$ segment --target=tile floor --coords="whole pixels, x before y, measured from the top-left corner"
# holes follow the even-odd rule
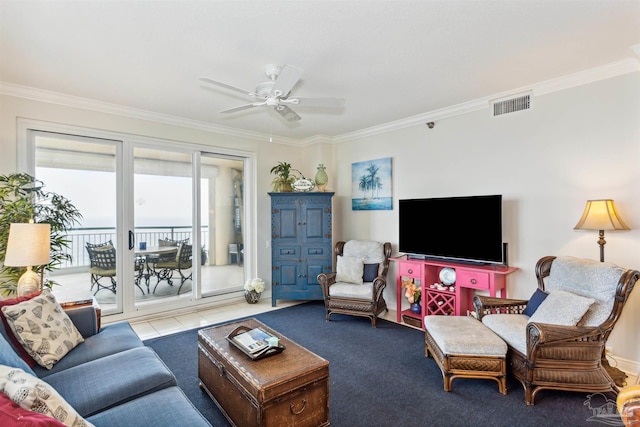
[[[134,330],[142,340],[158,337],[198,327],[203,327],[217,323],[228,321],[237,318],[292,306],[301,303],[298,301],[279,301],[277,307],[271,307],[271,298],[263,298],[256,304],[248,304],[243,301],[238,303],[201,310],[194,312],[146,321],[130,321]],[[378,318],[396,322],[396,312],[391,310]]]

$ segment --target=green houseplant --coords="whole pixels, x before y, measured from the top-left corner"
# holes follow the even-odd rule
[[[71,260],[71,256],[66,250],[69,246],[70,241],[66,239],[68,229],[79,223],[82,216],[76,207],[66,198],[58,194],[45,191],[43,183],[28,174],[22,173],[16,173],[7,175],[0,175],[0,260],[4,260],[6,252],[10,223],[27,223],[31,218],[37,223],[49,223],[51,228],[50,264],[39,267],[47,271],[51,271],[58,267],[63,260]],[[0,270],[0,290],[3,295],[9,295],[15,292],[18,279],[24,273],[25,268],[3,266]],[[50,281],[44,285],[51,287],[56,282]]]
[[[290,163],[284,162],[278,162],[278,164],[272,168],[270,172],[276,176],[272,182],[272,187],[274,192],[292,192],[292,183],[296,181],[296,176],[291,173],[293,169],[292,168]]]

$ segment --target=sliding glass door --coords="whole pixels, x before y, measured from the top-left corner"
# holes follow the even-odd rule
[[[204,298],[242,292],[251,244],[244,239],[248,228],[245,220],[247,165],[249,158],[231,153],[207,152],[198,147],[104,132],[78,131],[76,135],[66,132],[28,127],[25,132],[29,148],[24,156],[28,159],[26,170],[44,182],[47,190],[58,193],[70,199],[83,215],[81,222],[70,231],[68,252],[72,259],[52,272],[50,279],[60,284],[53,289],[56,293],[77,296],[93,295],[101,306],[103,314],[151,314],[201,303]],[[114,249],[113,266],[98,272],[91,257],[92,247]]]

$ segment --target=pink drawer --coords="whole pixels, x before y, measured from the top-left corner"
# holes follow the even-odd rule
[[[422,264],[405,262],[401,262],[399,265],[399,276],[418,278],[422,278],[422,270],[423,266]]]
[[[458,268],[456,271],[456,285],[469,288],[488,290],[489,288],[489,273],[483,272],[466,270]]]

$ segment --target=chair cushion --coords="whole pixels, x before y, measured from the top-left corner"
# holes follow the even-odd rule
[[[337,282],[329,287],[329,295],[332,297],[338,297],[360,299],[368,301],[373,301],[373,283],[369,282],[358,285],[351,283],[341,282]]]
[[[474,318],[466,316],[450,316],[430,315],[424,317],[424,321],[425,329],[438,345],[444,354],[450,355],[454,354],[459,355],[494,356],[504,357],[507,352],[507,346],[503,340],[489,328]]]
[[[595,301],[582,320],[581,324],[587,326],[597,326],[603,323],[611,313],[618,283],[620,278],[624,272],[624,269],[613,264],[570,257],[558,257],[553,261],[545,287],[547,291],[561,290],[585,297],[593,298]]]
[[[488,327],[507,343],[510,346],[519,352],[526,355],[526,328],[529,318],[528,316],[521,314],[490,314],[482,317],[482,323]]]
[[[536,290],[529,300],[525,308],[522,313],[528,316],[532,316],[539,306],[546,298],[548,294],[540,289],[536,289]]]
[[[82,418],[51,385],[40,379],[19,369],[5,366],[0,366],[0,390],[4,393],[14,402],[22,408],[45,414],[59,421],[68,426],[80,427],[93,425]]]
[[[10,306],[6,306],[2,308],[11,329],[18,340],[33,359],[42,366],[51,369],[56,362],[62,358],[77,345],[85,340],[84,339],[68,316],[62,309],[49,289],[44,289],[42,294],[29,300]]]
[[[529,318],[529,322],[535,322],[558,325],[571,326],[575,326],[582,318],[595,300],[592,298],[588,298],[560,290],[555,290],[550,293],[537,309],[533,315]]]
[[[343,255],[363,259],[365,264],[381,263],[385,261],[384,252],[384,243],[375,241],[367,241],[351,240],[346,242],[343,248]]]
[[[342,282],[358,284],[363,284],[364,262],[362,258],[343,256],[337,255],[336,278],[336,282]]]

